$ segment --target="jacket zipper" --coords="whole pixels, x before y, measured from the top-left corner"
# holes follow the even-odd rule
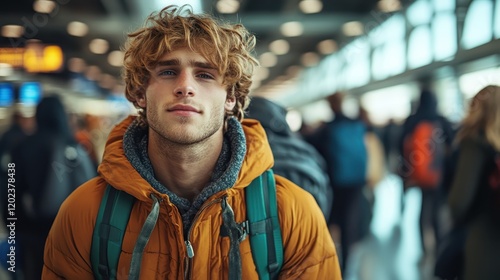
[[[221,201],[223,197],[215,199],[209,203],[204,205],[197,213],[188,231],[187,238],[185,241],[186,249],[186,253],[187,255],[185,263],[185,275],[184,279],[189,280],[187,279],[191,279],[190,274],[191,276],[190,268],[191,270],[191,261],[194,256],[194,250],[192,245],[190,241],[190,237],[193,226],[198,219],[200,215],[205,209],[214,204]]]

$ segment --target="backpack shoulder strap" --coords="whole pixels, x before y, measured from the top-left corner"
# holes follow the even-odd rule
[[[248,217],[250,240],[253,258],[260,279],[266,280],[269,279],[276,279],[281,269],[283,261],[283,247],[280,226],[278,216],[276,190],[275,180],[273,171],[270,169],[254,180],[245,190],[247,214]]]
[[[109,185],[106,188],[105,193],[102,199],[93,232],[91,252],[91,262],[94,275],[96,279],[116,279],[118,262],[121,251],[122,242],[126,227],[128,223],[131,211],[135,201],[135,198],[127,193],[116,189]]]

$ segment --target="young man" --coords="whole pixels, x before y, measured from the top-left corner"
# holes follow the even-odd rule
[[[256,40],[243,26],[222,24],[207,16],[195,15],[186,9],[169,6],[147,20],[148,25],[129,35],[124,64],[127,97],[139,110],[139,116],[126,118],[110,134],[99,170],[99,176],[78,188],[61,208],[46,244],[43,279],[94,279],[91,261],[91,247],[93,231],[103,194],[108,184],[133,196],[135,201],[121,246],[117,272],[117,279],[129,279],[130,275],[139,271],[139,279],[258,279],[249,239],[223,236],[221,228],[231,231],[247,218],[245,188],[256,178],[273,165],[273,157],[263,129],[256,120],[243,120],[243,112],[247,105],[252,72],[257,61],[250,55]],[[334,246],[322,214],[313,197],[286,179],[276,176],[278,215],[282,234],[283,252],[283,264],[279,279],[340,279],[340,271]],[[152,231],[138,262],[135,247],[146,227]],[[157,215],[157,220],[149,218]]]

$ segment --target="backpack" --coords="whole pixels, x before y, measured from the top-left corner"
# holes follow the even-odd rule
[[[405,137],[403,145],[404,157],[406,171],[405,178],[408,185],[413,184],[424,189],[434,189],[438,187],[441,182],[443,175],[443,171],[445,160],[445,141],[439,138],[439,133],[443,131],[438,122],[426,121],[422,121],[415,126],[412,132]]]
[[[331,183],[334,188],[359,188],[364,186],[366,182],[368,163],[368,158],[365,140],[366,130],[366,126],[362,121],[343,118],[344,119],[335,120],[327,125],[325,132],[326,132],[322,145],[326,147],[326,153],[325,158],[327,162],[328,166]]]
[[[329,182],[329,178],[326,172],[326,164],[324,160],[314,147],[301,138],[293,136],[274,135],[272,131],[266,132],[273,154],[275,162],[273,167],[274,173],[288,179],[311,194],[314,198],[321,209],[327,220],[332,207],[333,195]]]
[[[253,259],[260,279],[277,279],[283,263],[283,247],[277,209],[276,189],[273,171],[269,169],[251,182],[245,190],[245,195],[248,221],[243,222],[248,225],[248,230]],[[135,201],[134,197],[109,185],[108,185],[102,200],[94,228],[91,251],[91,262],[94,275],[96,279],[116,279],[118,262],[124,235],[131,211]],[[129,274],[130,279],[138,279],[140,272],[136,270],[136,275]]]
[[[332,205],[333,199],[333,195],[329,179],[326,168],[326,163],[324,159],[313,146],[309,143],[299,134],[291,130],[286,120],[287,110],[282,106],[266,98],[256,96],[252,98],[245,116],[249,118],[253,118],[259,121],[265,131],[273,154],[274,160],[273,172],[291,181],[311,194],[314,198],[321,209],[326,219],[328,220]]]

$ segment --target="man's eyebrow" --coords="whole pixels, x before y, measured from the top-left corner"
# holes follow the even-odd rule
[[[176,66],[180,65],[180,60],[178,59],[171,59],[169,60],[162,60],[158,62],[157,62],[156,66]]]
[[[207,69],[219,70],[216,67],[211,64],[206,62],[202,62],[193,60],[188,61],[188,65],[195,67]],[[181,65],[181,61],[178,59],[171,59],[167,60],[163,60],[158,62],[156,66],[179,66]]]

